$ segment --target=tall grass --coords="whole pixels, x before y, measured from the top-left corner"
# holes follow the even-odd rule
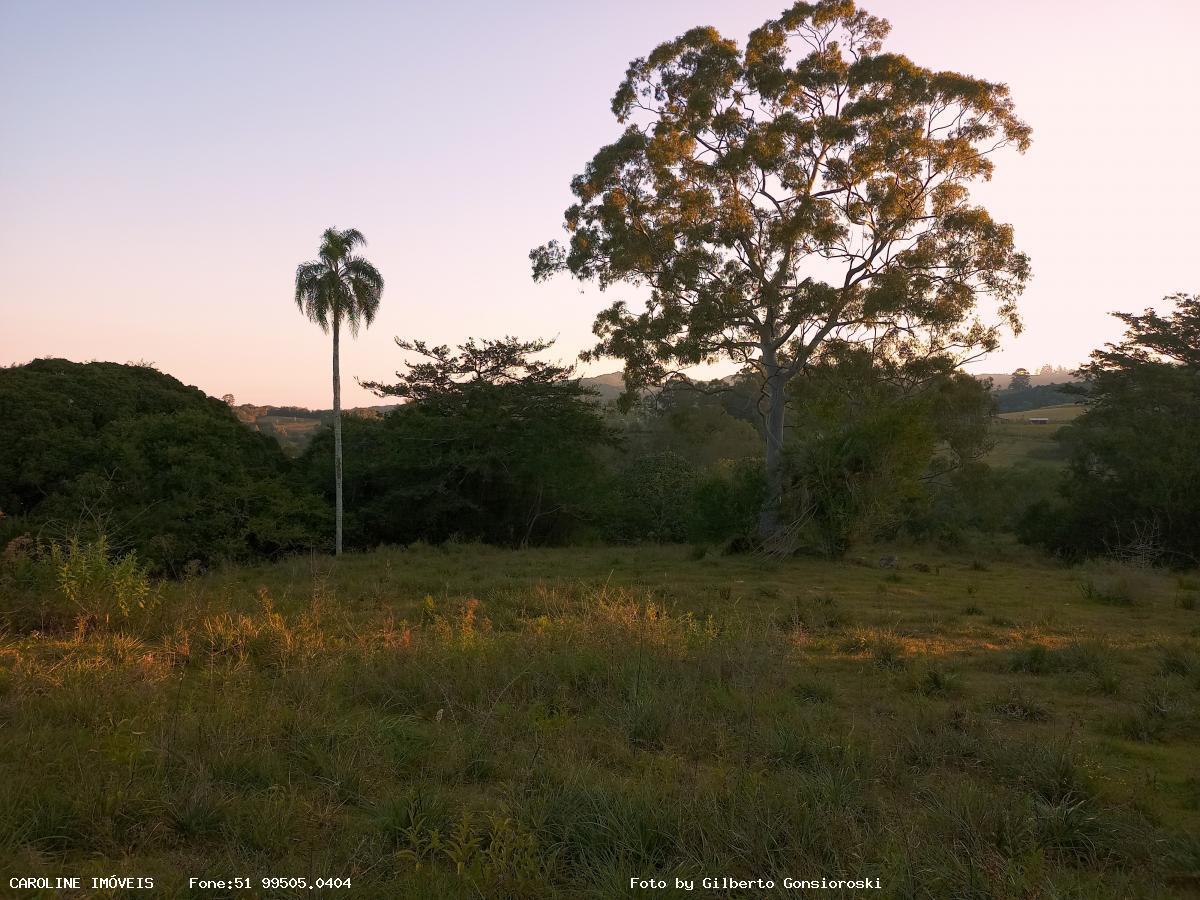
[[[122,861],[171,885],[193,870],[350,877],[357,896],[615,897],[627,895],[630,876],[881,877],[887,897],[1157,896],[1191,853],[1185,830],[1111,793],[1087,742],[1063,736],[1057,696],[1045,677],[1123,666],[1105,644],[1078,644],[1041,652],[1005,650],[1012,663],[973,662],[972,650],[933,616],[843,627],[825,616],[843,606],[867,620],[878,600],[868,571],[857,599],[846,590],[816,590],[810,603],[778,583],[763,607],[738,602],[738,581],[717,569],[695,588],[732,599],[688,609],[654,587],[587,581],[502,583],[481,591],[424,590],[394,601],[395,576],[377,567],[354,599],[317,569],[305,583],[251,570],[169,587],[152,615],[111,616],[81,633],[67,620],[57,631],[11,624],[0,639],[0,855],[5,871],[105,873]],[[1130,740],[1186,740],[1195,658],[1182,642],[1157,653],[1142,713],[1152,718],[1164,701],[1163,727]],[[962,586],[949,583],[944,608],[958,611]],[[447,553],[447,571],[473,551]]]

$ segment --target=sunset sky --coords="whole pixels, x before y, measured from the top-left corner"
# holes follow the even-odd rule
[[[528,250],[560,234],[570,180],[597,149],[620,133],[608,105],[629,61],[694,25],[709,23],[736,40],[784,7],[784,0],[459,3],[41,3],[0,1],[0,364],[42,356],[146,362],[214,395],[233,393],[241,403],[329,406],[329,339],[297,313],[291,296],[295,265],[315,254],[321,230],[330,225],[361,228],[387,284],[376,324],[342,349],[346,405],[376,402],[352,378],[387,379],[403,361],[393,335],[453,343],[471,336],[557,337],[560,359],[589,345],[593,314],[610,299],[566,279],[536,286],[529,276]],[[1000,157],[996,179],[974,195],[1015,228],[1017,244],[1033,258],[1034,278],[1020,305],[1027,330],[975,370],[1077,364],[1095,346],[1119,335],[1108,311],[1141,309],[1173,291],[1200,291],[1197,233],[1200,57],[1195,48],[1200,5],[1189,0],[988,2],[969,0],[876,0],[863,5],[894,25],[888,46],[929,67],[955,69],[1010,84],[1019,113],[1035,130],[1029,153]],[[587,367],[593,373],[620,368],[612,361]]]

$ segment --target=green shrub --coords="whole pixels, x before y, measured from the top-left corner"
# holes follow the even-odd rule
[[[745,459],[736,461],[726,460],[709,469],[695,482],[690,501],[690,530],[694,539],[718,541],[751,537],[755,532],[759,513],[765,494],[765,484],[762,461],[757,459]]]
[[[51,544],[49,560],[55,571],[61,593],[83,616],[107,622],[114,614],[126,619],[136,610],[144,610],[155,604],[158,598],[152,591],[147,567],[139,562],[135,551],[118,556],[111,553],[107,537],[102,535],[86,545],[73,537],[64,544]]]
[[[7,623],[19,632],[33,629],[54,630],[74,625],[80,634],[91,629],[134,623],[156,608],[160,601],[158,586],[151,579],[149,565],[141,561],[134,550],[122,553],[113,550],[106,534],[102,532],[90,540],[73,535],[61,541],[36,542],[30,539],[20,539],[10,542],[0,561],[0,592],[7,594]]]
[[[695,468],[681,455],[668,451],[629,460],[617,474],[609,509],[604,514],[608,538],[620,541],[682,542],[689,537],[691,496],[697,482]]]

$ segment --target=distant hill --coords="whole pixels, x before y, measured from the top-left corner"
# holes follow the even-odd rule
[[[595,391],[602,401],[615,400],[624,390],[624,379],[623,372],[619,371],[595,376],[580,378],[580,384]]]
[[[332,409],[314,410],[298,407],[257,406],[248,404],[231,407],[238,419],[253,430],[274,438],[289,455],[299,455],[320,426],[332,423]],[[396,408],[398,403],[367,407],[357,407],[344,410],[344,414],[368,418],[377,418]]]
[[[233,411],[239,420],[253,430],[274,438],[283,448],[288,455],[295,456],[302,452],[319,428],[332,422],[332,410],[289,406],[262,406],[250,404],[232,405]],[[602,402],[614,401],[624,390],[623,372],[616,372],[580,378],[581,384],[595,391]],[[344,414],[370,418],[379,417],[397,408],[401,404],[385,404],[373,406],[357,407],[344,410]]]
[[[581,384],[598,392],[603,400],[614,400],[625,388],[625,377],[623,372],[609,372],[600,376],[591,376],[579,379]],[[1030,374],[1030,385],[1034,388],[1054,384],[1067,384],[1076,380],[1075,375],[1064,368],[1057,368],[1057,370],[1043,374]],[[1005,391],[1013,379],[1012,372],[985,372],[976,376],[981,381],[991,379],[992,390]],[[1035,406],[1045,406],[1049,403],[1071,401],[1044,400]]]
[[[1030,373],[1030,386],[1036,386],[1068,383],[1078,380],[1071,370],[1060,368],[1044,374]],[[1008,388],[1012,380],[1012,373],[984,373],[974,375],[979,380],[991,380],[994,390],[1004,390]]]
[[[262,406],[250,404],[232,405],[233,411],[239,420],[253,430],[274,438],[290,456],[300,455],[319,428],[332,422],[332,410],[289,406]],[[580,378],[581,384],[595,391],[602,402],[614,401],[624,390],[623,372],[616,372]],[[384,404],[373,406],[357,407],[343,410],[344,414],[376,419],[397,408],[401,404]]]

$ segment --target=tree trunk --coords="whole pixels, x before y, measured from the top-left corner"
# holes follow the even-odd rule
[[[764,353],[764,363],[768,408],[764,425],[766,493],[759,517],[759,537],[764,540],[774,535],[778,529],[783,491],[783,451],[786,397],[786,380],[775,358],[775,353]]]
[[[335,492],[335,555],[341,555],[343,544],[343,484],[341,412],[340,385],[339,333],[340,322],[335,315],[333,323],[333,409]]]

